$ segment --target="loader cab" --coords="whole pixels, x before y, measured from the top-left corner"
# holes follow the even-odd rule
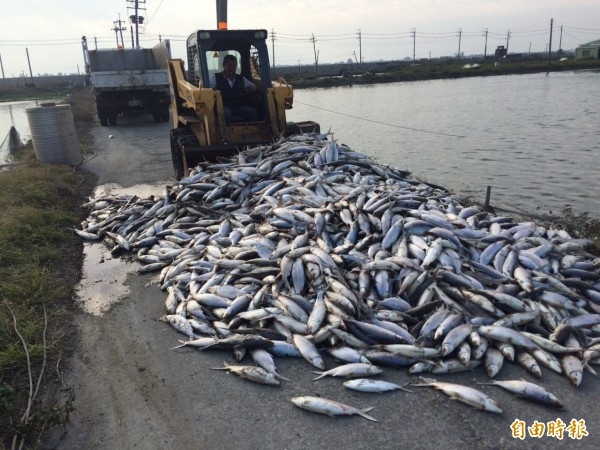
[[[188,61],[187,80],[198,86],[210,87],[211,81],[215,75],[223,70],[223,58],[227,55],[234,55],[238,62],[237,73],[254,83],[258,87],[257,94],[250,99],[252,107],[257,110],[259,121],[263,122],[268,120],[268,113],[264,98],[266,92],[272,85],[268,53],[266,42],[267,30],[198,30],[187,38]]]
[[[312,121],[293,123],[286,122],[286,111],[293,107],[293,88],[284,80],[272,81],[266,42],[267,30],[221,30],[199,30],[189,36],[187,43],[187,70],[182,59],[169,59],[169,78],[172,96],[172,106],[173,128],[171,132],[171,145],[173,165],[178,179],[188,173],[189,169],[203,162],[217,162],[234,155],[245,149],[268,144],[281,137],[304,132],[319,132],[319,125]],[[226,116],[221,92],[211,88],[211,76],[222,70],[225,55],[235,55],[237,60],[237,73],[252,81],[257,87],[258,94],[254,97],[258,120],[235,122],[233,115]],[[228,92],[228,101],[234,97],[238,92]]]

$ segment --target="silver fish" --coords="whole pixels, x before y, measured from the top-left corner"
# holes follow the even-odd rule
[[[363,409],[359,409],[345,404],[319,397],[303,396],[291,398],[291,402],[298,407],[313,412],[331,416],[348,415],[358,415],[372,421],[377,422],[376,419],[366,414],[366,413],[371,411],[373,407]]]
[[[415,384],[415,386],[423,387],[430,386],[440,390],[451,398],[467,404],[477,409],[483,410],[500,414],[504,412],[495,400],[483,393],[475,389],[463,385],[440,382],[428,382],[426,383]]]
[[[481,384],[485,384],[498,386],[502,388],[518,395],[523,398],[545,404],[561,408],[563,407],[562,402],[553,394],[541,387],[533,383],[522,380],[510,380],[502,381],[494,380],[488,383],[478,383]]]
[[[324,372],[312,372],[320,375],[312,380],[318,380],[328,376],[337,377],[344,377],[348,378],[381,374],[384,370],[369,363],[349,363]]]
[[[261,367],[253,366],[243,366],[229,365],[225,363],[225,367],[221,368],[211,368],[214,370],[227,370],[231,373],[233,373],[241,377],[260,384],[279,386],[281,384],[274,374],[267,371]]]
[[[344,381],[343,386],[349,389],[354,390],[361,392],[375,393],[379,393],[391,391],[396,390],[402,390],[408,392],[413,392],[397,384],[389,382],[383,380],[363,379],[356,379],[352,380]]]

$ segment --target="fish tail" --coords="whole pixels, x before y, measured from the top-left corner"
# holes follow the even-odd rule
[[[411,383],[410,381],[406,383],[400,387],[400,390],[411,393],[413,393],[414,392],[408,389],[406,389],[406,385],[407,386],[411,385]]]
[[[313,377],[313,381],[315,381],[325,377],[325,372],[322,372],[312,371],[312,373],[320,375],[318,377],[314,378]]]
[[[365,413],[369,412],[374,409],[374,407],[371,407],[360,410],[358,410],[358,414],[362,417],[371,421],[378,422],[378,420],[367,414]]]
[[[187,341],[183,341],[179,340],[177,341],[180,342],[181,345],[176,346],[170,349],[172,350],[180,348],[187,346]]]
[[[229,370],[231,366],[225,362],[224,363],[224,367],[212,368],[210,369],[215,370]]]
[[[597,373],[591,366],[588,362],[589,361],[584,361],[583,367],[589,371],[589,372],[595,376],[599,375]]]
[[[274,374],[276,377],[277,378],[285,381],[292,382],[292,380],[287,378],[283,376],[278,374],[279,373],[274,373]]]

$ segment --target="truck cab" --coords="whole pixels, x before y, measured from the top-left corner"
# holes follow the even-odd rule
[[[174,168],[178,179],[185,175],[188,169],[203,161],[215,161],[222,157],[230,156],[245,148],[272,142],[281,136],[296,132],[319,131],[317,123],[309,122],[287,124],[285,111],[293,106],[293,88],[282,80],[274,82],[272,78],[266,41],[268,32],[264,29],[252,30],[197,30],[187,38],[187,70],[182,59],[169,60],[169,73],[172,92],[172,108],[173,128],[171,132],[171,145]],[[245,100],[257,111],[257,121],[243,122],[235,117],[230,123],[226,122],[222,95],[218,90],[211,88],[211,78],[223,70],[223,58],[227,55],[234,55],[238,63],[238,73],[256,85],[257,90]]]

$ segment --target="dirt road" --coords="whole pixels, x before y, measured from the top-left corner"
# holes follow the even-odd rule
[[[135,263],[118,260],[116,271],[95,282],[96,293],[106,286],[116,285],[125,291],[101,316],[81,311],[76,318],[82,340],[70,362],[71,370],[64,378],[75,394],[75,408],[65,439],[51,438],[46,447],[62,449],[343,449],[437,448],[452,449],[477,448],[600,448],[600,408],[597,401],[600,381],[586,373],[579,389],[571,387],[566,379],[545,368],[542,384],[564,402],[566,409],[561,411],[523,401],[495,387],[482,385],[482,390],[494,397],[504,408],[504,414],[500,415],[477,411],[428,388],[411,387],[412,393],[397,391],[386,395],[366,394],[346,390],[339,379],[312,380],[311,367],[302,360],[276,359],[279,372],[292,380],[279,387],[260,386],[212,368],[235,362],[231,354],[218,351],[172,350],[181,336],[166,324],[157,320],[164,312],[165,293],[158,288],[152,277],[134,274]],[[100,184],[116,183],[128,190],[141,183],[165,184],[173,181],[168,138],[169,124],[153,124],[145,116],[122,121],[117,127],[93,129],[96,157],[85,163],[85,168],[97,174]],[[362,408],[375,407],[371,414],[380,421],[376,424],[359,417],[331,418],[302,411],[291,404],[289,399],[300,395],[317,395]],[[585,421],[589,435],[579,440],[570,438],[566,431],[563,440],[545,435],[538,438],[527,435],[523,441],[512,437],[511,425],[517,418],[530,426],[536,421],[546,424],[559,418],[568,426],[572,419]],[[438,380],[463,383],[472,386],[487,379],[480,368],[472,372],[438,377]],[[403,384],[415,379],[402,370],[385,369],[383,379]],[[519,367],[508,364],[497,378],[505,380],[523,377],[535,381]],[[88,255],[88,264],[99,267],[111,256],[98,254]],[[126,275],[122,287],[117,274]]]

